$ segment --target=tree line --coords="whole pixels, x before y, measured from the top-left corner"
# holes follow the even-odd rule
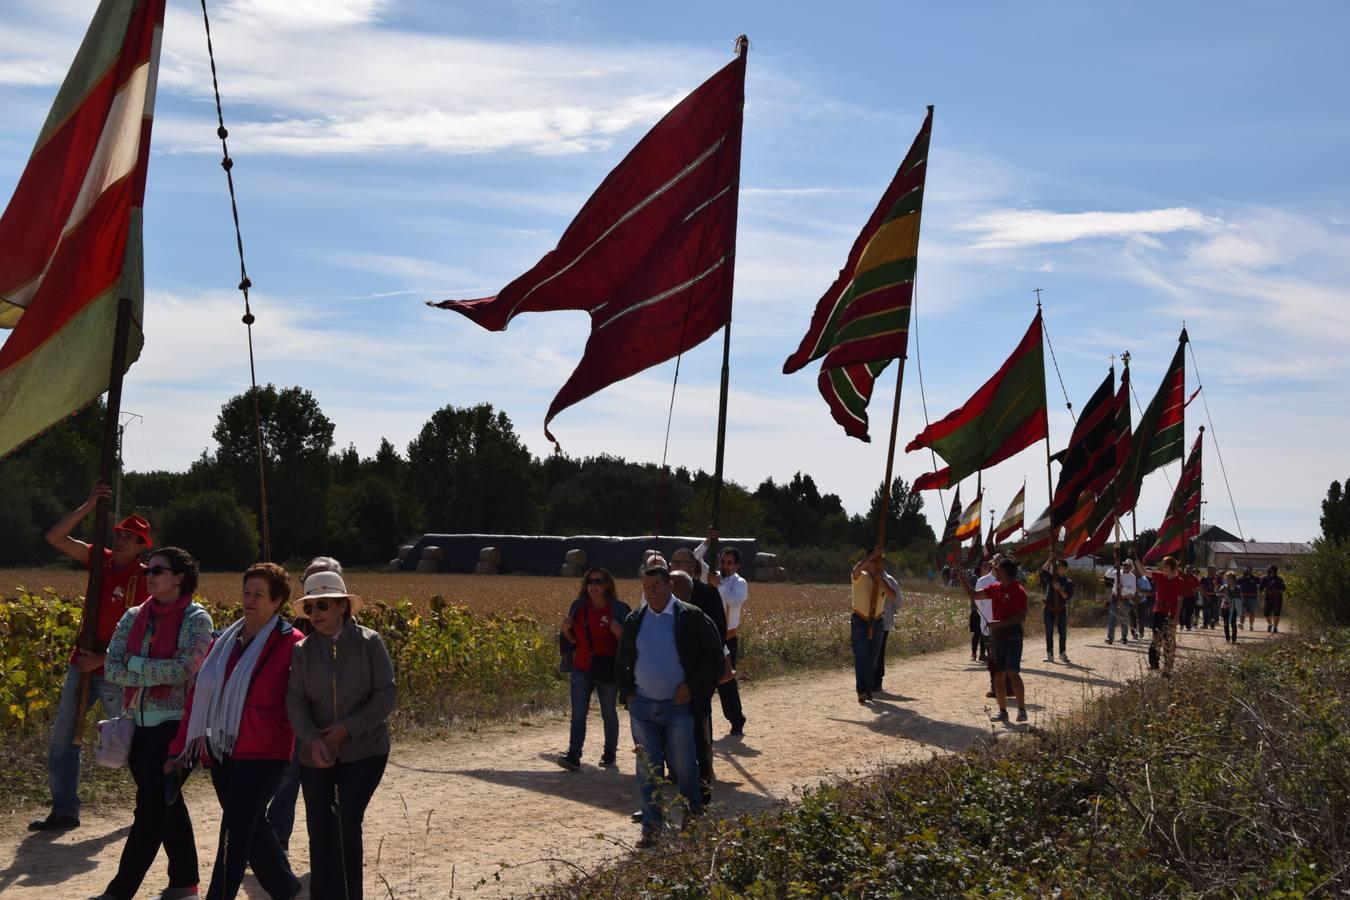
[[[335,447],[333,424],[307,389],[267,385],[257,390],[257,413],[262,425],[271,557],[287,561],[326,552],[354,565],[376,565],[391,559],[398,545],[425,532],[541,534],[702,534],[711,520],[713,475],[703,470],[634,462],[610,455],[579,458],[557,453],[539,459],[523,445],[508,415],[486,403],[468,407],[448,405],[434,412],[402,452],[385,438],[372,456],[362,457],[354,446]],[[260,557],[262,524],[253,395],[250,390],[223,403],[213,433],[215,451],[205,451],[184,471],[126,472],[122,479],[122,513],[141,512],[153,522],[157,539],[190,547],[208,568],[240,568]],[[0,565],[36,565],[56,559],[43,537],[47,527],[84,499],[96,474],[104,410],[101,401],[70,418],[0,462],[0,507],[9,512],[10,540],[0,543]],[[811,475],[799,472],[783,483],[767,477],[754,488],[725,481],[721,501],[722,533],[758,537],[763,548],[794,554],[808,570],[832,570],[875,539],[881,496],[879,486],[866,514],[849,514],[836,494],[821,492]],[[920,558],[930,555],[936,539],[922,512],[924,499],[898,478],[892,484],[887,548]]]

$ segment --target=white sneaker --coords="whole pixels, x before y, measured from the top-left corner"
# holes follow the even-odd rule
[[[1043,661],[1047,663],[1053,663],[1054,659],[1052,655],[1046,654]]]

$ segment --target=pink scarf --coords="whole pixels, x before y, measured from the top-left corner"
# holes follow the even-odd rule
[[[157,619],[152,638],[149,657],[159,659],[173,658],[177,650],[178,636],[185,610],[192,600],[191,595],[184,594],[176,601],[164,607],[152,598],[141,604],[132,626],[127,645],[128,656],[140,655],[145,635],[152,615]],[[172,685],[156,685],[148,688],[149,697],[162,700],[170,696]],[[130,706],[133,700],[135,688],[127,688],[124,694],[124,705]]]

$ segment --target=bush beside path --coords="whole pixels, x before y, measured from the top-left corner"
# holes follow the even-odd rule
[[[549,760],[566,746],[567,722],[561,715],[541,715],[443,739],[398,742],[366,818],[366,888],[370,897],[522,896],[582,870],[592,871],[626,852],[639,831],[628,819],[637,804],[628,722],[622,720],[619,769],[598,769],[600,723],[593,710],[583,770],[570,774]],[[1029,626],[1024,665],[1031,721],[1028,726],[990,725],[993,702],[984,697],[989,678],[960,648],[889,661],[886,690],[866,708],[855,701],[851,671],[828,670],[789,676],[746,687],[745,702],[749,720],[744,738],[732,738],[717,712],[715,814],[722,817],[774,808],[824,780],[866,775],[887,764],[922,760],[992,741],[1010,740],[1075,711],[1132,678],[1148,677],[1144,644],[1106,646],[1099,628],[1070,631],[1071,665],[1042,663],[1038,622]],[[130,818],[129,810],[96,802],[87,806],[81,828],[55,836],[28,834],[23,826],[42,809],[17,810],[0,824],[0,894],[10,897],[88,896],[100,892],[112,876]],[[214,855],[219,811],[207,779],[198,772],[186,786],[205,879]],[[1178,664],[1229,649],[1218,630],[1182,634]],[[302,801],[291,846],[297,874],[308,869]],[[162,855],[146,880],[147,891],[166,883]],[[1241,634],[1246,644],[1280,638],[1261,631]],[[264,896],[250,876],[245,896]]]

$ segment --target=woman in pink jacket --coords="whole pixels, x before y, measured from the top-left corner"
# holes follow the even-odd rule
[[[208,768],[222,811],[218,849],[207,894],[208,900],[230,900],[236,896],[247,866],[251,866],[261,886],[273,900],[288,900],[299,894],[300,886],[273,831],[262,817],[294,749],[294,735],[287,716],[286,697],[292,650],[303,636],[278,614],[290,595],[289,573],[275,563],[257,563],[243,575],[242,616],[218,636],[200,670],[164,771],[200,762]]]

